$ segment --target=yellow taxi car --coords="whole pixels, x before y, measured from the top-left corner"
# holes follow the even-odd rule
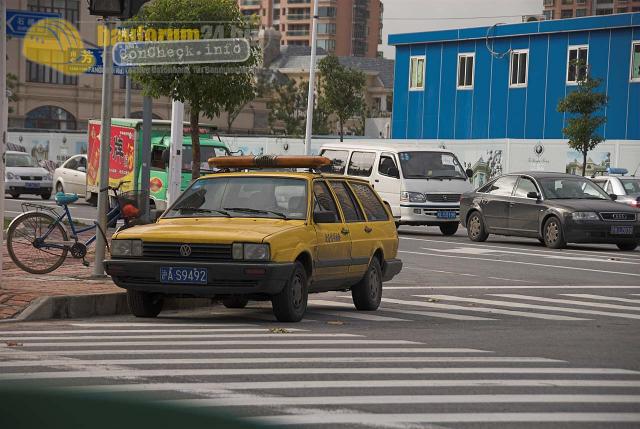
[[[133,314],[139,317],[156,317],[162,309],[163,299],[168,296],[220,298],[226,307],[241,308],[250,300],[270,300],[276,319],[283,322],[301,321],[306,310],[309,293],[351,290],[354,304],[358,310],[369,311],[378,309],[382,294],[382,282],[389,280],[400,272],[403,263],[397,258],[398,238],[393,217],[367,181],[319,173],[316,169],[331,162],[325,157],[281,157],[227,157],[208,160],[212,166],[227,170],[196,180],[154,224],[138,226],[115,233],[111,245],[111,259],[105,262],[106,271],[117,285],[127,290],[128,303]],[[256,171],[228,171],[233,168],[244,169],[266,167]],[[291,168],[309,168],[301,173]],[[282,166],[290,170],[277,171]]]

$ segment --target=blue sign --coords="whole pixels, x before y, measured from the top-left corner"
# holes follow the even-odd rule
[[[84,73],[88,74],[103,74],[103,48],[89,48],[85,50],[87,50],[92,54],[95,59],[95,64]],[[113,69],[113,75],[126,75],[128,67],[114,66]]]
[[[20,37],[24,37],[31,26],[40,20],[47,18],[61,18],[61,14],[56,13],[23,11],[19,10],[6,10],[6,30],[7,36]]]

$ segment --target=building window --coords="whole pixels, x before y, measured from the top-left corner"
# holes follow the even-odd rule
[[[631,76],[631,82],[640,82],[640,41],[637,41],[632,44]]]
[[[543,13],[544,17],[545,15],[545,20],[553,20],[554,18],[554,11],[552,10],[544,10]]]
[[[582,8],[580,9],[576,9],[575,17],[583,17],[587,16],[587,9]]]
[[[426,56],[412,56],[410,59],[410,79],[409,90],[424,90],[424,80],[425,72]]]
[[[584,5],[586,4],[586,0],[576,0],[576,4],[580,5]]]
[[[76,130],[77,128],[76,118],[69,112],[59,107],[47,105],[39,107],[27,113],[25,123],[25,128],[57,130]]]
[[[561,17],[562,19],[571,18],[573,17],[573,10],[571,9],[567,9],[565,10],[561,10]]]
[[[562,0],[562,4],[565,5],[571,5],[573,4],[573,0]]]
[[[597,9],[596,14],[597,15],[608,15],[613,14],[613,8],[604,8],[602,9]]]
[[[567,84],[577,84],[579,80],[583,80],[586,76],[588,64],[588,46],[570,46],[568,50],[567,80]]]
[[[618,8],[617,10],[617,13],[626,13],[630,10],[626,7],[622,8]]]
[[[544,0],[544,6],[547,7],[553,7],[555,3],[555,1],[553,0]]]
[[[457,85],[458,89],[472,89],[473,87],[474,64],[474,60],[475,54],[467,53],[458,55]]]
[[[330,53],[335,52],[336,46],[336,40],[334,39],[318,39],[317,42],[317,48],[321,48]]]
[[[514,50],[511,55],[510,76],[510,87],[526,87],[527,83],[528,71],[528,50]]]

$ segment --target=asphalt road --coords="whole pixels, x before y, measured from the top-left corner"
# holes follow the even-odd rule
[[[401,255],[405,265],[403,272],[385,286],[382,306],[376,313],[355,312],[348,292],[312,295],[306,320],[297,324],[276,324],[266,303],[253,303],[245,310],[230,310],[220,306],[205,311],[164,313],[155,321],[123,316],[87,320],[0,325],[0,383],[36,382],[65,389],[93,392],[135,393],[151,400],[228,412],[257,421],[297,427],[562,428],[637,428],[640,422],[640,252],[620,252],[613,246],[572,246],[563,250],[547,250],[534,240],[491,237],[485,244],[469,243],[462,231],[453,237],[442,237],[435,229],[401,228]]]

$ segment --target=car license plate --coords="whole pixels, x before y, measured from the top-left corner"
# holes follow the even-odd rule
[[[457,213],[454,211],[438,211],[437,214],[437,218],[442,219],[454,219],[457,217]]]
[[[39,188],[40,186],[40,184],[38,183],[32,183],[26,182],[28,183],[25,183],[26,188]]]
[[[160,282],[163,283],[197,284],[207,284],[208,280],[208,272],[206,268],[176,267],[161,267],[160,272]]]
[[[614,235],[633,235],[633,227],[631,226],[612,226],[611,229],[611,234]]]

